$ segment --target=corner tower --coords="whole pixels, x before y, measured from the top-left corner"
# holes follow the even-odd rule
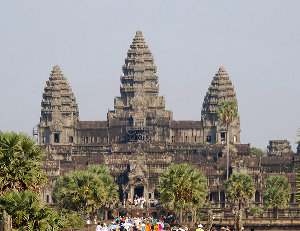
[[[123,74],[120,79],[121,83],[120,90],[120,97],[116,97],[114,101],[114,110],[108,112],[108,122],[110,127],[123,125],[126,126],[127,137],[127,141],[139,139],[149,139],[159,141],[160,139],[159,131],[154,128],[155,126],[168,126],[169,122],[172,118],[172,115],[170,111],[165,110],[165,102],[164,97],[158,95],[159,91],[158,77],[156,73],[157,69],[152,55],[146,43],[141,31],[137,31],[128,51],[125,63],[122,68]]]
[[[43,145],[52,144],[58,145],[63,144],[72,144],[76,139],[76,125],[79,119],[79,112],[75,97],[67,80],[64,76],[59,66],[55,65],[53,68],[44,88],[44,92],[42,97],[41,108],[41,113],[40,122],[38,126],[39,134],[39,144]]]
[[[226,101],[233,101],[237,102],[236,94],[234,88],[234,87],[224,66],[222,64],[213,78],[213,79],[209,87],[203,102],[201,114],[201,118],[203,125],[204,142],[209,143],[225,143],[226,139],[226,129],[218,119],[217,112],[221,102]],[[240,143],[240,121],[239,117],[235,119],[230,127],[231,140],[229,141],[232,143]]]

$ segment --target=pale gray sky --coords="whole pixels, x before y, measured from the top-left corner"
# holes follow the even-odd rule
[[[48,78],[52,64],[60,64],[78,100],[81,120],[105,120],[108,108],[113,109],[113,97],[119,95],[119,78],[126,53],[136,30],[142,30],[155,59],[158,70],[160,85],[160,94],[165,96],[167,108],[173,111],[175,120],[199,120],[203,99],[211,80],[220,64],[224,64],[234,83],[238,98],[242,132],[242,142],[265,148],[269,139],[287,139],[294,145],[296,141],[296,132],[300,125],[299,114],[300,82],[299,69],[300,57],[300,0],[251,0],[247,1],[219,0],[202,1],[198,0],[153,0],[149,1],[133,0],[108,1],[94,0],[22,0],[1,1],[0,8],[0,130],[13,130],[31,133],[33,127],[39,122],[40,104],[44,83]]]

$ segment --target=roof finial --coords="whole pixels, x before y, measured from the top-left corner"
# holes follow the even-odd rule
[[[64,77],[61,69],[59,65],[54,65],[52,68],[50,76],[51,79],[64,79]]]
[[[219,71],[226,71],[225,66],[224,64],[220,64],[219,69]]]
[[[142,31],[138,30],[137,32],[136,30],[136,36],[143,37],[143,35]]]
[[[61,70],[60,66],[56,64],[56,65],[53,66],[52,70],[56,72]]]

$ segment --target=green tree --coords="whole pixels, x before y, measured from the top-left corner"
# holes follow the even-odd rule
[[[33,192],[29,191],[24,191],[20,192],[14,191],[6,194],[0,197],[0,202],[1,208],[5,210],[12,218],[13,227],[21,231],[52,231],[61,230],[64,226],[63,221],[58,213],[54,210],[45,206],[41,203],[39,199],[39,195]]]
[[[70,173],[64,176],[58,178],[55,183],[53,191],[53,198],[60,208],[63,208],[68,210],[77,211],[82,215],[92,219],[97,213],[100,208],[105,208],[109,205],[115,204],[119,201],[118,194],[118,188],[113,179],[110,175],[108,170],[104,167],[98,167],[94,166],[87,170],[70,172]]]
[[[289,204],[291,187],[289,183],[288,184],[288,179],[284,176],[269,176],[266,181],[264,195],[263,193],[264,202],[264,206],[267,208],[272,208],[274,212],[274,215],[277,219],[278,215],[278,209],[282,209],[287,208]]]
[[[261,157],[264,155],[263,149],[262,151],[260,148],[255,147],[251,147],[250,150],[250,154],[254,156]]]
[[[217,112],[218,117],[221,123],[225,125],[227,133],[226,141],[227,141],[226,163],[226,179],[230,178],[229,177],[229,162],[230,142],[230,127],[232,123],[238,116],[238,111],[237,102],[235,101],[223,101],[219,106]]]
[[[62,209],[60,211],[60,215],[63,221],[63,224],[64,228],[69,229],[79,229],[84,227],[85,223],[85,222],[80,215],[76,212],[68,210]]]
[[[91,165],[88,169],[88,171],[96,175],[94,176],[99,177],[103,184],[106,192],[104,196],[105,196],[103,207],[105,210],[105,220],[109,219],[108,218],[108,209],[114,208],[118,205],[119,201],[118,185],[115,183],[114,179],[111,175],[109,170],[107,166],[101,165]]]
[[[239,173],[234,173],[225,183],[225,184],[227,199],[230,204],[235,212],[235,220],[236,230],[240,231],[241,229],[242,231],[242,218],[245,208],[248,204],[251,199],[254,196],[255,190],[254,184],[252,179],[250,175]]]
[[[31,138],[23,134],[11,133],[0,133],[0,194],[14,190],[20,191],[27,190],[38,191],[42,185],[46,182],[46,177],[41,167],[41,162],[43,155],[42,151],[35,143]]]
[[[297,189],[296,194],[296,200],[299,204],[300,202],[300,171],[299,168],[296,172],[296,191]]]
[[[197,214],[197,210],[203,205],[206,199],[207,195],[207,180],[205,176],[198,170],[187,164],[174,164],[169,167],[164,173],[162,173],[159,179],[159,184],[160,200],[163,206],[169,209],[174,211],[179,217],[181,223],[183,220],[183,211],[192,212],[193,216],[193,222],[195,219]]]
[[[22,191],[26,190],[39,191],[40,187],[46,182],[46,177],[41,167],[41,162],[43,155],[42,151],[35,143],[31,138],[23,134],[19,134],[11,132],[1,132],[0,135],[0,195],[2,195],[13,190]],[[9,217],[6,216],[6,212],[5,209],[2,213],[2,220],[4,223],[4,230],[6,230],[9,222]]]

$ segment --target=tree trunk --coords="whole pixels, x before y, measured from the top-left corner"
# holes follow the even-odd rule
[[[192,209],[192,223],[194,224],[196,221],[196,209]]]
[[[234,228],[238,231],[242,231],[243,224],[242,223],[242,211],[240,210],[238,210],[235,215],[235,227],[237,228]]]
[[[226,158],[226,178],[228,181],[229,175],[229,160],[230,144],[230,138],[229,129],[229,125],[225,126],[227,127],[227,138],[226,136],[227,140],[226,138],[227,143],[227,147]]]
[[[108,219],[108,210],[106,209],[104,209],[104,220],[107,221]]]
[[[180,210],[180,216],[179,218],[180,220],[181,225],[183,221],[183,211],[181,207]]]
[[[198,222],[197,221],[197,209],[195,209],[194,214],[194,223]]]
[[[213,213],[211,209],[209,209],[208,214],[208,219],[207,223],[206,228],[205,230],[208,231],[210,231],[213,225]]]
[[[273,215],[275,219],[278,219],[278,209],[276,206],[273,210],[274,215]]]
[[[238,218],[239,226],[239,231],[240,231],[244,230],[241,228],[243,228],[242,219],[242,212],[240,209],[239,214],[239,218],[238,216],[239,220]]]
[[[2,217],[2,225],[3,231],[11,231],[12,229],[11,230],[12,225],[11,218],[4,209]]]

